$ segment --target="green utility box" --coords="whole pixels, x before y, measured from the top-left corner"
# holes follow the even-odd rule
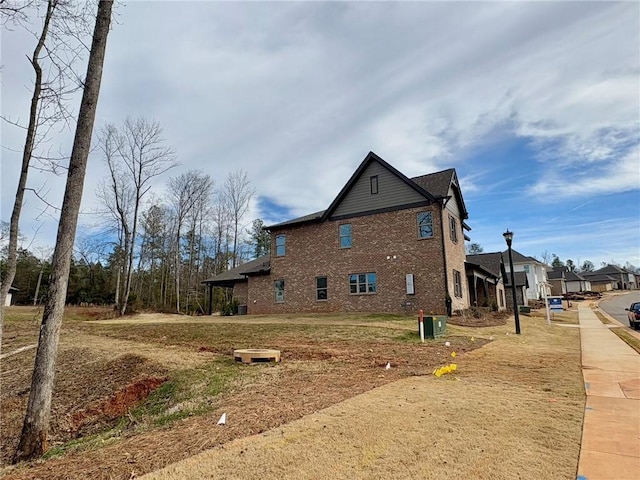
[[[519,312],[521,313],[530,314],[531,312],[531,308],[528,306],[520,305],[519,308]]]
[[[446,321],[447,317],[443,315],[444,316],[424,316],[424,334],[425,338],[432,338],[432,339],[443,336],[446,332]],[[418,335],[420,331],[419,320],[418,320]]]

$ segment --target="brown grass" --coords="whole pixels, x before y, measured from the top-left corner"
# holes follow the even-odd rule
[[[540,318],[522,317],[523,336],[513,335],[513,319],[504,326],[473,328],[450,326],[446,338],[419,344],[414,318],[346,315],[317,317],[289,316],[281,318],[266,317],[202,318],[176,325],[149,322],[111,323],[72,318],[63,325],[63,339],[71,356],[62,356],[59,363],[61,384],[57,389],[60,412],[77,412],[98,404],[141,376],[169,376],[169,381],[122,419],[115,430],[59,444],[59,457],[3,470],[6,478],[127,478],[162,467],[216,446],[211,455],[221,455],[219,478],[252,478],[265,471],[265,478],[417,478],[517,478],[575,478],[583,408],[578,329],[548,326]],[[5,411],[23,413],[25,394],[17,395],[28,383],[28,376],[8,372],[2,363],[3,448],[10,448],[18,433],[5,427]],[[229,359],[233,348],[272,347],[283,351],[283,363],[276,365],[243,366]],[[433,368],[451,361],[450,350],[457,351],[458,373],[437,379],[430,374]],[[116,367],[128,348],[138,349],[137,367],[121,370]],[[26,370],[33,361],[33,350],[11,357],[11,367]],[[223,410],[230,420],[224,428],[214,425]],[[181,355],[194,357],[183,365],[176,361]],[[65,379],[79,377],[80,390]],[[12,378],[13,386],[5,391],[4,378]],[[23,328],[10,321],[9,332]],[[93,378],[88,390],[83,384],[85,378]],[[89,398],[77,402],[80,391]],[[104,367],[119,374],[108,376]],[[304,465],[299,476],[295,464]],[[112,343],[115,350],[106,357]],[[383,369],[389,360],[393,368]]]
[[[612,324],[612,321],[608,318],[600,311],[596,309],[593,310],[594,313],[603,324]]]
[[[508,334],[510,328],[454,329],[456,334],[495,336],[495,341],[461,358],[456,376],[434,377],[415,377],[390,384],[259,436],[241,439],[145,477],[151,479],[208,478],[224,479],[241,478],[349,479],[354,478],[434,479],[453,478],[498,479],[529,478],[574,479],[576,474],[584,404],[584,391],[581,377],[579,335],[578,329],[556,326],[548,327],[537,319],[522,318],[522,336]]]
[[[619,336],[622,340],[639,353],[640,353],[640,340],[631,334],[627,331],[626,327],[616,327],[609,329],[614,333]]]

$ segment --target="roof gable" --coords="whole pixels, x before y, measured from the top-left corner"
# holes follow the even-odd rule
[[[533,264],[533,263],[545,266],[546,267],[543,263],[536,259],[532,257],[523,255],[514,249],[512,249],[512,258],[514,264]],[[504,255],[505,264],[509,262],[509,258],[508,249],[501,253]]]
[[[599,269],[592,273],[605,274],[609,275],[614,274],[614,275],[619,274],[626,273],[624,269],[615,265],[608,264],[608,265]]]
[[[370,151],[358,168],[322,216],[322,221],[330,218],[354,216],[360,214],[399,208],[416,205],[432,203],[436,199],[433,195],[411,180],[374,153]],[[376,176],[378,184],[378,193],[372,194],[370,177]]]
[[[412,177],[411,180],[436,197],[444,198],[453,196],[457,202],[460,212],[460,216],[463,220],[468,218],[468,213],[462,195],[459,183],[455,169],[451,168],[442,171],[416,177]]]
[[[466,262],[475,265],[477,265],[492,273],[495,277],[501,277],[502,275],[503,267],[502,256],[500,252],[496,252],[492,253],[484,253],[473,255],[466,255]]]

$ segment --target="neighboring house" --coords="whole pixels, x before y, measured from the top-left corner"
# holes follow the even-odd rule
[[[606,275],[614,279],[616,283],[615,289],[622,290],[633,289],[637,289],[638,287],[635,274],[624,268],[614,265],[609,264],[604,267],[594,271],[584,276],[587,278],[592,275]]]
[[[3,306],[11,306],[12,304],[13,296],[13,292],[19,291],[18,290],[18,289],[14,287],[9,287],[9,290],[5,299],[5,305]]]
[[[617,288],[618,283],[616,279],[608,275],[604,274],[599,274],[591,272],[592,273],[584,273],[582,274],[590,283],[592,291],[601,292],[611,291]]]
[[[562,295],[568,293],[574,293],[588,291],[592,290],[591,282],[581,275],[571,271],[566,267],[557,267],[547,273],[549,281],[551,285],[551,291],[552,295]]]
[[[528,281],[528,275],[523,271],[518,272],[514,272],[516,290],[517,304],[527,306],[528,302],[527,292],[530,288],[530,285]],[[504,286],[507,303],[507,307],[513,311],[513,292],[511,286],[510,275],[510,271],[506,271]]]
[[[464,222],[468,216],[455,170],[451,169],[414,178],[407,177],[371,151],[326,210],[267,227],[271,234],[271,251],[269,259],[260,259],[205,281],[210,286],[234,286],[234,296],[251,314],[307,312],[385,312],[400,313],[422,309],[427,313],[442,314],[469,308],[469,292],[465,271],[465,230],[470,229]]]
[[[531,300],[536,300],[544,298],[546,293],[547,297],[551,292],[548,280],[547,271],[550,267],[532,257],[526,256],[512,249],[512,255],[514,266],[514,272],[525,272],[527,279],[526,299]],[[505,270],[508,278],[510,273],[509,257],[508,250],[502,252]]]
[[[499,251],[494,253],[485,253],[473,255],[467,255],[465,265],[465,270],[470,291],[470,305],[479,307],[483,306],[488,307],[495,305],[498,310],[502,310],[506,309],[505,291],[503,279],[505,274],[502,255]]]

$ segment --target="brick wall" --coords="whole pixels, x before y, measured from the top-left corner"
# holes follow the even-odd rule
[[[234,284],[233,291],[233,299],[237,300],[241,304],[248,304],[248,282],[238,282]]]
[[[447,259],[447,278],[449,294],[452,300],[452,310],[455,311],[468,309],[470,304],[468,280],[465,271],[466,252],[464,242],[464,233],[462,229],[461,222],[457,215],[445,207],[443,221],[446,257]],[[457,228],[457,242],[453,242],[449,229],[449,216],[455,217]],[[454,286],[454,270],[460,272],[461,290],[461,296],[456,296]]]
[[[303,225],[272,232],[271,275],[250,277],[248,288],[248,313],[329,312],[336,311],[353,312],[405,312],[404,302],[411,302],[406,311],[414,313],[421,309],[428,313],[444,314],[446,294],[442,253],[442,236],[439,205],[424,207],[353,218],[346,220]],[[354,295],[349,294],[349,273],[377,273],[377,293]],[[456,268],[462,273],[463,299],[456,299],[456,305],[468,300],[468,290],[464,273],[464,241],[460,236],[457,245],[448,246],[451,257],[448,269]],[[434,237],[419,240],[416,216],[419,211],[432,211]],[[345,223],[352,224],[352,248],[340,249],[338,226]],[[316,279],[320,275],[328,278],[328,300],[316,301]],[[285,303],[276,303],[274,296],[274,280],[285,280]],[[279,234],[286,234],[286,256],[275,257],[275,237]],[[414,295],[406,295],[406,274],[414,274]],[[453,299],[453,273],[449,272],[450,291]],[[445,222],[445,236],[449,232]]]

